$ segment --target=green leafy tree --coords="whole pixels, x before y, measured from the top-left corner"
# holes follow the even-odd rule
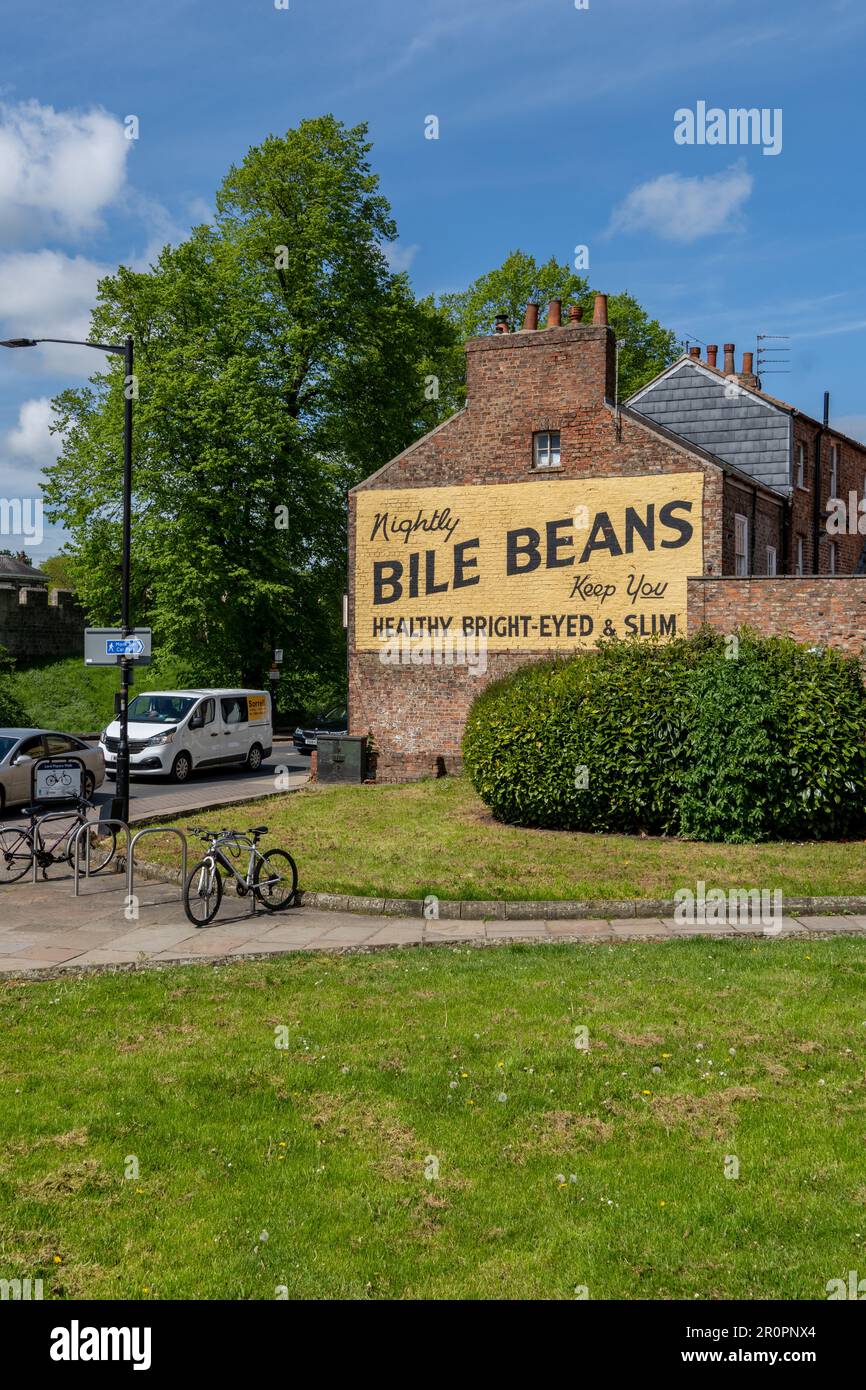
[[[584,309],[584,321],[592,321],[595,294],[587,279],[573,272],[569,266],[552,258],[542,264],[530,255],[515,249],[501,266],[479,277],[465,291],[443,295],[438,303],[456,328],[461,344],[469,338],[492,333],[497,315],[506,313],[513,329],[521,327],[527,303],[536,302],[543,308],[553,299],[560,299],[564,305],[579,304]],[[632,295],[623,292],[609,295],[608,305],[609,321],[618,339],[622,340],[619,365],[621,399],[625,399],[676,358],[677,350],[675,334],[649,317]],[[460,392],[452,383],[464,376],[461,349],[452,355],[449,379],[449,399]]]
[[[132,332],[136,346],[133,614],[154,627],[157,648],[172,653],[187,679],[261,681],[274,645],[285,649],[284,688],[314,668],[325,682],[342,676],[345,655],[339,597],[345,584],[345,490],[406,446],[438,419],[439,404],[425,395],[425,376],[454,345],[454,328],[430,303],[416,304],[405,276],[390,273],[383,248],[397,232],[369,162],[365,126],[348,128],[326,115],[264,142],[229,171],[217,195],[215,225],[197,227],[180,246],[165,248],[150,271],[141,274],[124,267],[100,282],[91,335],[104,342]],[[121,364],[112,360],[85,388],[65,391],[54,402],[65,446],[45,489],[51,515],[71,532],[71,575],[93,622],[118,621],[119,511],[124,383]]]
[[[74,591],[75,586],[72,573],[72,557],[62,552],[59,554],[51,557],[40,563],[39,568],[47,576],[50,587]]]

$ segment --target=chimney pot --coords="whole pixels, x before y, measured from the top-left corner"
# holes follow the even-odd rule
[[[584,312],[582,305],[571,305],[569,309],[569,320],[573,323],[578,323],[582,321]]]
[[[561,299],[554,299],[549,302],[548,319],[548,328],[561,327]]]
[[[753,375],[753,353],[750,351],[744,351],[743,356],[743,366],[742,370],[744,375]]]
[[[501,314],[496,317],[494,332],[499,333],[510,333],[510,324],[507,315]]]
[[[595,297],[593,317],[593,323],[599,325],[608,325],[608,296],[599,292]]]
[[[525,315],[523,325],[523,331],[531,331],[537,329],[538,325],[538,319],[539,307],[537,303],[529,302],[526,307]]]
[[[724,346],[724,373],[728,376],[736,374],[734,359],[735,345],[727,342]]]
[[[694,360],[700,360],[700,347],[694,345],[689,348],[689,356]]]
[[[713,368],[717,367],[717,363],[718,345],[714,344],[709,344],[707,347],[707,364]]]

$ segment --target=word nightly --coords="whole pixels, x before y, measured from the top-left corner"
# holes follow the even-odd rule
[[[392,516],[390,512],[376,513],[370,536],[372,542],[379,532],[386,542],[394,536],[402,535],[404,545],[417,532],[433,533],[444,532],[449,540],[459,523],[459,518],[452,518],[450,508],[446,506],[442,509],[437,509],[428,517],[420,507],[415,518]]]

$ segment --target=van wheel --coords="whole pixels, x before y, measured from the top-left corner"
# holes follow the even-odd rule
[[[254,744],[249,750],[246,760],[246,770],[250,772],[257,772],[262,765],[263,757],[263,750],[258,744]]]
[[[192,769],[191,759],[188,754],[183,752],[178,754],[174,761],[171,772],[171,780],[176,783],[184,783],[189,779]]]

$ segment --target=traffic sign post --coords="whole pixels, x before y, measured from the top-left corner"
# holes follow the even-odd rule
[[[91,666],[102,665],[115,666],[129,661],[142,666],[150,664],[152,648],[152,632],[150,628],[138,628],[126,636],[121,629],[101,628],[87,628],[85,632],[85,665]]]

